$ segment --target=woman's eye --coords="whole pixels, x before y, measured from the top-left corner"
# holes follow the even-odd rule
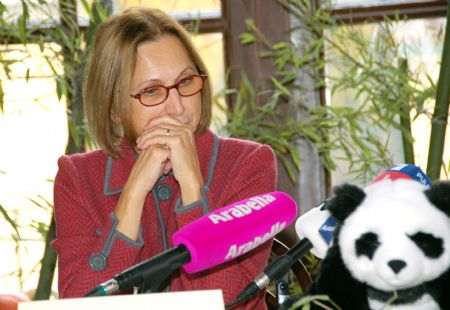
[[[147,96],[155,96],[159,94],[160,94],[161,90],[159,88],[155,87],[153,88],[151,88],[145,89],[143,93],[142,94],[142,95]]]
[[[181,85],[185,86],[192,82],[193,78],[194,77],[188,77],[183,79],[178,83]]]

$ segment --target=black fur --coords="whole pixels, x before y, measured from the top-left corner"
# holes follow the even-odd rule
[[[335,218],[341,223],[361,204],[365,197],[364,191],[358,187],[354,185],[348,184],[344,184],[339,186],[334,189],[334,195],[329,202],[328,206],[330,211]]]
[[[418,247],[422,249],[423,253],[427,256],[431,258],[438,258],[444,252],[443,243],[444,242],[441,238],[437,238],[432,235],[427,233],[420,232],[408,237],[418,246]]]
[[[425,191],[425,194],[429,201],[449,217],[450,217],[450,182],[442,182],[444,181],[433,184],[433,186]]]
[[[356,253],[359,256],[364,255],[368,257],[371,260],[377,248],[379,247],[380,243],[378,240],[378,235],[377,235],[373,233],[365,233],[357,240],[355,245]]]
[[[450,265],[446,272],[439,278],[434,280],[427,283],[426,284],[429,292],[437,302],[440,306],[442,310],[450,309],[450,296],[449,292],[450,284]]]
[[[307,293],[309,295],[316,295],[325,294],[342,309],[370,310],[367,300],[367,295],[365,285],[354,280],[342,261],[339,247],[336,242],[329,250],[321,265],[321,271],[319,275],[312,285]],[[317,306],[313,306],[312,309],[324,309],[321,307]]]

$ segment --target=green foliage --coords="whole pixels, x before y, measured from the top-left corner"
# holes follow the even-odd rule
[[[303,310],[307,310],[311,309],[311,304],[314,304],[324,309],[335,310],[343,310],[326,295],[310,295],[312,296],[307,296],[302,298],[293,305],[290,309]],[[333,308],[330,308],[327,303],[331,304]]]
[[[0,204],[0,213],[2,214],[4,218],[10,225],[14,230],[17,236],[16,238],[20,240],[20,234],[18,229],[18,225],[15,222],[8,214],[5,208]]]
[[[28,47],[32,44],[38,44],[40,52],[45,59],[55,79],[55,92],[60,100],[64,98],[67,104],[68,110],[69,144],[74,146],[68,149],[69,153],[82,150],[91,143],[83,118],[81,92],[82,94],[82,77],[95,31],[99,24],[107,17],[107,13],[99,3],[94,1],[91,6],[86,0],[82,0],[82,4],[90,19],[89,25],[85,31],[78,25],[76,7],[76,1],[62,0],[58,2],[59,7],[55,7],[55,3],[43,0],[38,3],[28,0],[21,0],[22,11],[16,18],[0,7],[0,12],[4,13],[0,19],[0,60],[7,78],[11,78],[11,67],[14,63],[21,62],[33,56]],[[20,50],[24,56],[20,59],[14,58],[5,58],[6,52]],[[30,18],[33,14],[42,17],[37,23],[31,23]],[[25,77],[27,81],[34,77],[28,68]],[[3,91],[0,86],[0,109],[3,105]]]
[[[53,210],[53,204],[44,197],[42,195],[38,195],[37,198],[28,198],[28,200],[32,203],[38,208],[43,210],[50,215],[52,214]],[[31,228],[35,231],[36,231],[42,236],[42,240],[45,240],[47,236],[49,225],[49,223],[35,220],[31,220],[33,221],[30,224]]]
[[[346,162],[355,179],[366,181],[372,179],[380,169],[393,164],[393,156],[387,147],[391,137],[381,138],[380,133],[386,134],[395,128],[402,133],[406,161],[413,164],[414,157],[411,153],[413,140],[409,124],[421,114],[428,114],[425,104],[435,97],[435,83],[429,78],[429,84],[424,83],[408,66],[402,43],[393,39],[392,29],[398,21],[385,19],[375,31],[369,23],[358,28],[341,24],[330,17],[329,2],[314,10],[310,1],[278,0],[292,15],[297,25],[290,30],[291,40],[272,43],[258,30],[253,20],[247,20],[248,32],[241,35],[241,44],[261,43],[266,49],[261,52],[260,57],[271,59],[277,75],[270,77],[273,88],[262,90],[250,83],[243,73],[239,89],[226,94],[232,94],[235,102],[228,115],[229,122],[225,130],[232,136],[248,138],[271,145],[274,149],[293,182],[296,182],[295,171],[301,169],[296,141],[303,141],[314,144],[321,155],[327,169],[334,170],[338,161]],[[351,96],[345,104],[314,106],[307,99],[305,93],[318,90],[325,87],[331,90],[331,98],[342,96],[342,91],[351,92]],[[312,80],[311,86],[304,84],[303,74]],[[259,107],[256,101],[263,102]]]

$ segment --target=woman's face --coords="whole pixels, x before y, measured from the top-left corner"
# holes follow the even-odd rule
[[[144,42],[138,45],[135,72],[131,84],[132,94],[136,94],[145,88],[158,85],[170,86],[175,84],[184,78],[198,73],[186,50],[179,39],[174,36],[166,35],[156,41],[152,41]],[[201,112],[201,92],[189,97],[184,97],[180,96],[175,88],[171,88],[167,98],[162,104],[147,107],[141,104],[138,99],[130,97],[129,101],[131,114],[131,123],[135,138],[139,137],[142,133],[145,127],[150,121],[163,116],[169,116],[176,119],[191,128],[195,131],[200,120]]]

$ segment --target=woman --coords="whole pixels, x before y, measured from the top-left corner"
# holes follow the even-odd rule
[[[53,245],[59,256],[59,293],[62,298],[81,296],[119,272],[172,247],[172,235],[179,229],[209,212],[245,198],[276,190],[276,160],[270,147],[251,142],[217,137],[208,129],[211,118],[211,88],[205,66],[191,42],[188,34],[178,23],[161,11],[143,8],[133,8],[110,18],[99,27],[86,75],[84,94],[85,110],[91,134],[102,150],[62,157],[58,160],[59,170],[55,180],[54,195],[57,235]],[[226,304],[234,300],[244,287],[262,271],[267,262],[271,246],[270,241],[247,254],[221,266],[196,274],[188,274],[181,270],[173,273],[162,289],[173,291],[207,289],[222,289]],[[244,305],[249,309],[265,307],[261,294]]]

